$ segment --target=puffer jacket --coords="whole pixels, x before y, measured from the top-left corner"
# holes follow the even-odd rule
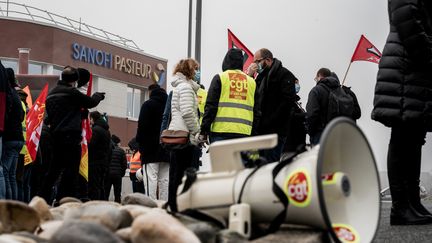
[[[125,151],[116,144],[112,143],[112,153],[111,162],[109,168],[110,168],[109,173],[112,176],[116,176],[121,177],[125,175],[125,173],[127,166],[127,161],[125,153]]]
[[[96,165],[100,165],[108,168],[111,162],[112,151],[112,147],[111,136],[108,123],[102,118],[101,118],[93,122],[95,123],[92,128],[92,136],[90,141],[88,145],[88,152],[89,166]]]
[[[196,143],[195,136],[200,131],[198,111],[198,104],[196,92],[200,87],[198,84],[191,80],[187,80],[185,76],[181,73],[175,73],[175,80],[171,83],[174,88],[173,91],[171,103],[171,120],[168,130],[176,130],[189,131],[191,136],[190,135],[190,140],[192,144]]]
[[[374,107],[371,118],[387,126],[392,127],[402,124],[410,124],[416,126],[421,126],[432,132],[432,2],[424,0],[389,0],[388,5],[390,24],[390,30],[380,63],[375,90]]]

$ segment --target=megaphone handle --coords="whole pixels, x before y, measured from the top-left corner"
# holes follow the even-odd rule
[[[279,186],[276,182],[276,178],[281,170],[287,165],[292,162],[292,161],[297,154],[298,153],[294,153],[292,156],[282,161],[276,166],[274,168],[272,172],[273,179],[272,186],[273,193],[276,195],[283,205],[284,209],[274,218],[270,224],[268,229],[266,230],[268,234],[275,232],[279,229],[281,225],[284,221],[285,220],[289,203],[288,199],[284,192]]]

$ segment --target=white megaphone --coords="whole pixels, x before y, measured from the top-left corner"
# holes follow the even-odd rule
[[[379,181],[375,160],[368,142],[361,130],[350,120],[346,118],[337,118],[332,121],[323,132],[319,145],[295,157],[291,163],[285,166],[273,177],[272,173],[279,162],[270,163],[261,167],[251,175],[252,169],[243,169],[239,152],[250,149],[271,148],[277,144],[277,135],[270,135],[229,140],[214,143],[210,147],[212,168],[216,171],[205,174],[199,174],[190,188],[177,197],[178,210],[193,209],[220,216],[228,220],[231,206],[247,204],[250,209],[250,218],[253,223],[270,223],[285,207],[272,190],[273,182],[284,191],[289,203],[284,219],[285,223],[308,225],[328,231],[332,239],[336,242],[372,242],[379,223],[380,210]],[[181,185],[179,192],[184,191]],[[243,235],[251,235],[248,231]]]

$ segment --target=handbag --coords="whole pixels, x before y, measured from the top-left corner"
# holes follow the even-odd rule
[[[188,131],[176,130],[171,130],[165,129],[167,130],[163,130],[160,137],[161,143],[164,148],[173,150],[177,149],[181,149],[187,147],[189,144],[189,133]]]

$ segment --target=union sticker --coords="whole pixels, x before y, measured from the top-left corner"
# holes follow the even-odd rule
[[[306,207],[310,204],[311,196],[311,181],[307,171],[304,169],[297,169],[289,174],[284,184],[284,190],[289,200],[290,204],[299,207]]]
[[[360,242],[360,237],[356,230],[352,227],[348,225],[342,224],[332,224],[332,227],[339,240],[343,243],[356,243]]]

